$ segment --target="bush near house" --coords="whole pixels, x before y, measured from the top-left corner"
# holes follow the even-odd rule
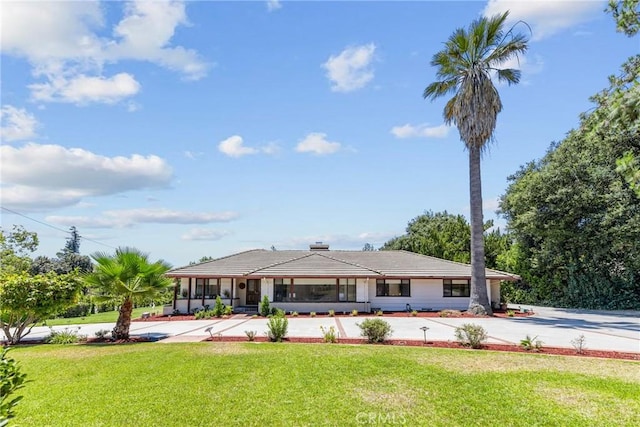
[[[361,324],[357,324],[361,330],[361,336],[366,337],[369,343],[380,343],[384,341],[391,336],[392,330],[390,325],[385,321],[381,319],[366,319]]]

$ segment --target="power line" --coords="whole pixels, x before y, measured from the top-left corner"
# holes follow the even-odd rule
[[[71,232],[52,225],[39,220],[35,219],[16,211],[7,208],[1,205],[0,208],[6,211],[11,213],[25,218],[40,224],[56,230],[61,232],[70,234]],[[78,234],[78,237],[87,241],[91,242],[107,247],[114,249],[118,249],[117,248],[99,241],[88,238]]]

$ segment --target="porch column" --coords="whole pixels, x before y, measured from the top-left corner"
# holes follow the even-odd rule
[[[192,283],[192,278],[189,278],[188,285],[188,293],[187,310],[187,314],[191,313],[190,312],[191,299]]]
[[[174,288],[173,303],[173,310],[175,310],[177,305],[177,301],[178,289],[180,285],[180,278],[177,278],[176,281]]]
[[[231,278],[231,281],[230,304],[232,308],[234,304],[234,294],[235,282],[236,282],[235,278]]]

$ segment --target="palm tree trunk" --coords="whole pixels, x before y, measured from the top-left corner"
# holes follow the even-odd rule
[[[131,321],[133,306],[132,300],[130,298],[126,298],[123,302],[120,308],[119,312],[119,316],[117,320],[116,324],[112,332],[112,336],[114,340],[129,340],[129,334]]]
[[[470,286],[470,292],[469,311],[474,314],[492,314],[491,308],[488,297],[486,285],[485,267],[484,232],[483,212],[480,161],[481,148],[470,144],[468,147],[469,153],[470,195],[471,249],[471,266],[472,274]]]

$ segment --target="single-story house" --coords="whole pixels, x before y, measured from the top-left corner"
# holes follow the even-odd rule
[[[384,311],[403,311],[410,305],[414,310],[464,309],[468,308],[471,272],[470,265],[404,251],[359,251],[329,250],[329,244],[315,243],[307,250],[251,250],[196,264],[170,270],[166,275],[177,280],[172,304],[165,306],[164,313],[189,313],[206,306],[213,307],[216,297],[220,296],[225,304],[233,306],[236,311],[257,311],[262,297],[267,296],[271,305],[289,312],[349,312],[355,309],[364,313],[380,309]],[[495,270],[486,269],[486,285],[488,294],[493,305],[500,303],[500,281],[518,281],[519,276]]]

